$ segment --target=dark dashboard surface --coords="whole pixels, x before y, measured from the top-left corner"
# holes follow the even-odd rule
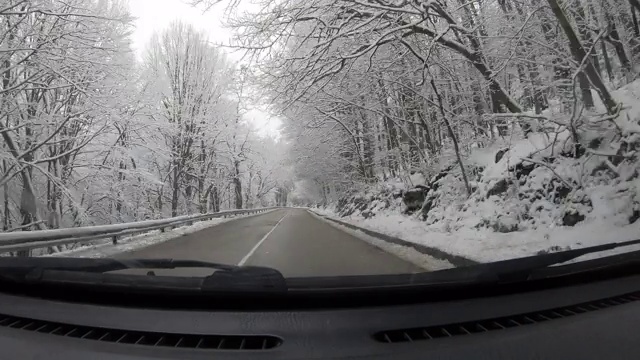
[[[554,289],[508,295],[442,302],[429,302],[417,304],[318,310],[272,311],[241,311],[181,310],[84,304],[0,294],[0,359],[243,359],[329,359],[348,358],[373,359],[640,359],[640,291],[640,276],[629,277]],[[200,336],[227,337],[217,345],[221,349],[199,348]],[[252,336],[278,340],[264,349],[259,346],[249,349],[246,345],[256,341]],[[88,334],[100,329],[100,338],[72,336],[79,329]],[[149,341],[149,334],[180,335]],[[126,343],[130,337],[138,344]],[[176,339],[168,344],[165,339]]]

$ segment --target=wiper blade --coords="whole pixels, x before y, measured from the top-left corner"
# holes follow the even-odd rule
[[[114,259],[110,258],[102,259],[72,258],[5,258],[0,261],[0,268],[25,269],[31,269],[36,268],[62,270],[93,272],[99,273],[129,269],[166,269],[189,268],[210,268],[223,271],[233,271],[243,267],[238,266],[195,260],[157,259]]]
[[[15,281],[35,283],[41,282],[92,285],[91,284],[129,286],[169,285],[180,288],[187,287],[205,291],[276,291],[281,292],[287,290],[286,280],[278,270],[267,267],[229,265],[195,260],[155,259],[94,259],[72,258],[5,258],[0,261],[0,276],[6,279],[11,279]],[[217,270],[207,277],[194,278],[165,276],[147,276],[124,274],[104,274],[108,272],[129,269],[176,269],[178,268],[209,268]],[[179,286],[175,279],[183,282],[185,286]]]
[[[217,263],[195,260],[178,260],[169,258],[163,259],[143,259],[100,259],[105,261],[87,265],[75,264],[71,265],[67,270],[77,270],[95,272],[105,272],[129,269],[167,269],[190,268],[209,268],[222,271],[234,271],[241,268],[240,266]],[[55,269],[64,269],[59,267]]]
[[[588,254],[597,253],[623,247],[635,245],[640,245],[640,239],[628,241],[612,243],[552,253],[543,254],[520,258],[505,260],[486,264],[476,265],[484,269],[479,275],[480,280],[496,280],[502,282],[527,280],[533,271],[550,267],[550,266],[563,263]]]

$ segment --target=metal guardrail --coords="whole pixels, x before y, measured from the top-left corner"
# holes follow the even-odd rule
[[[82,243],[109,238],[116,244],[119,237],[136,233],[142,233],[160,229],[163,233],[167,228],[171,228],[181,225],[190,225],[195,222],[236,215],[251,214],[273,210],[277,207],[268,208],[231,210],[208,214],[188,215],[164,219],[96,226],[19,232],[0,233],[0,253],[4,253],[16,251],[23,251],[75,243]]]

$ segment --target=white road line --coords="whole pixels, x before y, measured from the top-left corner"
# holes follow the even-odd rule
[[[276,224],[247,254],[242,258],[238,264],[238,266],[240,266],[244,265],[260,246],[267,238],[276,228],[284,219],[289,213],[287,212]]]

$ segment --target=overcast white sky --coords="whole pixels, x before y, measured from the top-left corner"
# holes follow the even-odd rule
[[[222,28],[221,23],[222,12],[224,9],[224,3],[214,7],[206,13],[189,5],[183,0],[129,0],[130,8],[133,16],[137,18],[136,23],[136,30],[133,36],[133,41],[136,52],[141,53],[154,32],[161,31],[170,23],[175,20],[179,20],[194,25],[195,27],[208,33],[211,41],[217,43],[227,43],[230,36],[229,31]]]
[[[139,58],[154,32],[163,31],[173,20],[180,20],[186,23],[190,23],[198,29],[206,32],[209,36],[210,41],[219,44],[228,44],[231,35],[229,30],[222,28],[222,19],[225,3],[219,4],[203,14],[202,10],[188,5],[186,0],[129,0],[129,4],[132,15],[137,18],[135,31],[133,35],[133,46]],[[278,130],[282,124],[279,119],[270,117],[267,113],[259,110],[253,110],[246,114],[246,118],[253,123],[259,129],[259,133],[277,138],[279,134]],[[239,55],[230,54],[230,58],[239,60]]]

